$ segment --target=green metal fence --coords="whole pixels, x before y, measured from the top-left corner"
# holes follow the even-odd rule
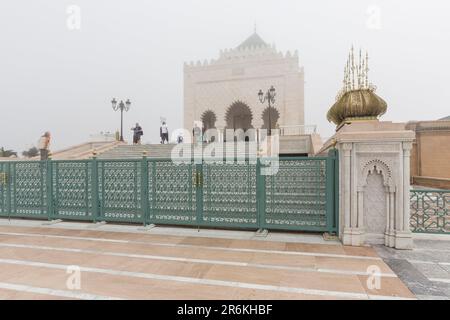
[[[254,229],[258,228],[331,232],[337,232],[337,151],[332,150],[327,157],[263,159],[218,162],[204,161],[200,164],[192,162],[177,164],[167,159],[100,160],[96,159],[63,161],[57,160],[0,162],[0,216],[93,221],[111,221],[132,223],[182,225]],[[273,175],[264,175],[263,171],[274,167],[279,170]]]
[[[411,227],[413,232],[424,233],[443,233],[450,234],[450,190],[411,190]]]

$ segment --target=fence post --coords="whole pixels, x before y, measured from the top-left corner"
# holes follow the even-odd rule
[[[45,163],[46,165],[46,175],[45,180],[46,178],[47,192],[47,216],[48,220],[52,220],[54,214],[53,209],[53,181],[52,177],[53,175],[52,168],[53,170],[52,161],[50,156],[49,154],[48,158]]]
[[[329,149],[326,167],[326,200],[327,224],[327,228],[329,232],[334,232],[339,235],[339,181],[339,174],[338,153],[337,149]]]
[[[262,166],[260,158],[258,158],[257,161],[256,175],[257,191],[257,224],[259,229],[264,229],[265,223],[265,191],[266,193],[265,186],[265,176],[261,174],[261,166]]]
[[[149,219],[148,200],[148,169],[147,152],[145,151],[144,150],[143,155],[141,162],[141,203],[142,217],[144,226],[146,225]]]
[[[333,171],[334,179],[334,186],[333,190],[334,198],[334,224],[336,232],[336,235],[339,236],[339,187],[340,189],[339,180],[339,152],[337,149],[333,149],[334,151],[334,173]]]
[[[98,164],[96,156],[96,154],[94,151],[93,155],[92,160],[87,160],[92,162],[91,173],[91,180],[92,178],[91,185],[91,192],[92,206],[92,210],[93,222],[97,222],[99,218],[99,198],[98,177]]]
[[[334,167],[335,157],[335,153],[333,149],[330,149],[326,161],[326,219],[327,229],[330,233],[335,231],[334,220],[335,222],[334,210],[335,212],[335,195],[334,191],[335,181],[335,172]]]
[[[12,208],[11,199],[12,188],[11,187],[13,180],[13,178],[11,174],[12,170],[11,169],[11,163],[7,162],[5,165],[6,181],[5,187],[6,197],[6,203],[5,210],[7,213],[9,218],[11,216],[12,212],[11,213]]]

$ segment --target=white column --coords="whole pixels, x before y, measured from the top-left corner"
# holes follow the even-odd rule
[[[404,203],[403,190],[404,192],[403,183],[403,178],[404,174],[403,165],[403,155],[402,157],[403,152],[400,152],[398,158],[399,162],[398,167],[398,172],[397,176],[398,182],[398,187],[396,191],[396,205],[395,226],[392,228],[397,231],[401,231],[403,228],[403,220],[404,216],[403,215]]]
[[[390,222],[390,195],[389,188],[387,185],[386,190],[385,196],[386,208],[386,220],[385,239],[385,245],[387,246],[389,242]]]
[[[343,144],[344,158],[344,174],[343,178],[344,186],[344,228],[350,228],[351,218],[351,156],[352,144],[350,143]]]
[[[404,196],[403,205],[404,203],[403,210],[403,231],[410,231],[410,152],[412,148],[412,143],[408,142],[404,142],[403,145],[403,198]]]
[[[217,142],[223,142],[224,133],[224,129],[222,126],[221,128],[217,127],[216,130],[217,128]]]
[[[392,247],[394,246],[394,241],[395,219],[395,214],[396,216],[395,207],[395,187],[389,187],[389,208],[388,212],[389,222],[388,237],[388,241],[387,246]]]
[[[397,195],[396,198],[400,203],[397,204],[397,209],[398,211],[395,216],[398,221],[395,221],[395,227],[392,243],[389,245],[398,249],[413,249],[413,242],[412,233],[409,226],[410,222],[410,151],[412,147],[412,142],[402,142],[402,151],[399,166],[400,170],[399,175],[400,181],[400,187],[396,191]]]
[[[262,128],[258,127],[255,127],[255,141],[259,146],[260,140],[260,129]]]
[[[358,211],[358,218],[357,227],[360,228],[364,228],[364,187],[360,186],[359,185],[357,193]]]
[[[350,212],[351,228],[358,228],[358,188],[357,190],[358,182],[358,170],[356,152],[356,148],[352,148],[351,153],[351,162],[350,181],[351,179],[350,186],[350,191],[351,207]]]

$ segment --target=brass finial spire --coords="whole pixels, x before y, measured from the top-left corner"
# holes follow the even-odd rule
[[[363,64],[362,57],[362,52],[360,48],[359,53],[359,60],[357,73],[358,81],[358,89],[361,89],[362,87],[362,73],[363,67],[362,62]]]
[[[366,55],[365,68],[365,87],[368,88],[369,86],[368,76],[369,68],[369,60],[368,51],[366,51]]]
[[[336,103],[328,110],[327,119],[335,123],[340,128],[343,124],[358,120],[376,120],[387,111],[387,103],[375,93],[376,87],[369,83],[368,75],[369,69],[369,58],[367,50],[364,56],[362,49],[359,50],[359,57],[355,57],[354,47],[352,46],[346,63],[344,69],[344,74],[343,87],[339,92],[336,99]]]
[[[371,88],[368,78],[369,66],[369,61],[368,52],[366,52],[365,57],[361,49],[359,51],[359,57],[357,62],[355,58],[354,47],[352,46],[348,56],[347,62],[344,68],[343,93],[354,90],[362,89],[362,90]]]

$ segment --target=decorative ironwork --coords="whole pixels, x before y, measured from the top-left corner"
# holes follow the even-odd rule
[[[411,228],[413,232],[428,233],[450,233],[450,190],[411,190]]]
[[[327,229],[326,186],[326,160],[320,159],[309,158],[307,159],[285,160],[280,159],[279,164],[279,169],[277,175],[266,176],[265,195],[265,219],[264,223],[269,227],[290,228],[303,228],[315,230]]]
[[[335,155],[325,158],[295,158],[281,159],[278,174],[271,176],[262,176],[262,160],[254,161],[242,160],[233,162],[217,163],[206,161],[201,164],[191,163],[177,164],[168,159],[153,159],[113,160],[100,160],[52,161],[0,162],[0,172],[7,172],[9,177],[6,184],[0,186],[0,214],[18,217],[34,217],[97,221],[116,221],[136,223],[173,224],[199,226],[215,226],[245,228],[266,228],[319,231],[336,231],[335,208],[335,169],[332,165],[336,159]]]
[[[148,161],[149,190],[148,195],[150,206],[150,211],[152,212],[151,221],[156,223],[191,224],[195,224],[197,220],[197,204],[196,197],[197,189],[196,185],[197,179],[197,171],[194,164],[175,164],[170,160],[163,161]]]
[[[64,219],[92,219],[92,162],[88,161],[72,161],[68,162],[52,162],[52,181],[54,208],[54,217]]]
[[[8,164],[5,162],[0,162],[0,216],[8,215],[9,214],[7,206],[8,199],[7,198],[9,193],[7,189],[8,185],[8,179],[7,168]]]
[[[7,184],[7,177],[8,177],[6,172],[0,172],[0,185],[4,186],[5,185]]]
[[[26,217],[32,217],[41,216],[45,217],[48,213],[47,209],[48,203],[48,189],[49,187],[47,183],[48,165],[47,161],[29,161],[27,162],[14,162],[10,163],[11,176],[13,177],[10,182],[10,188],[12,191],[10,196],[11,206],[11,215],[13,216],[18,215]]]
[[[215,164],[211,163],[204,164],[202,177],[203,183],[203,214],[202,218],[203,223],[210,225],[233,225],[245,227],[257,227],[257,185],[256,181],[257,177],[257,165],[248,162],[242,163],[236,162],[231,164],[229,163],[219,163]]]
[[[122,160],[118,161],[98,161],[98,190],[100,206],[100,219],[107,221],[120,221],[143,222],[143,217],[141,204],[141,179],[142,179],[139,160]]]

